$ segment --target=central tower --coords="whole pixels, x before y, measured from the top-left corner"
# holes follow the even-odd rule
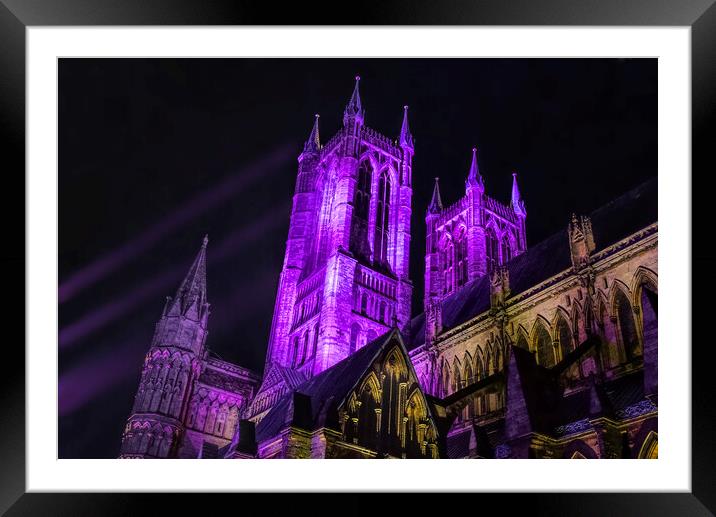
[[[273,366],[292,369],[306,377],[315,375],[343,359],[395,325],[404,330],[410,321],[412,285],[408,277],[412,183],[413,140],[408,127],[407,105],[404,107],[402,125],[398,139],[393,140],[366,126],[359,88],[360,77],[356,77],[355,87],[343,115],[343,127],[323,146],[320,140],[318,114],[298,161],[298,172],[283,267],[280,277],[267,355],[265,373]]]

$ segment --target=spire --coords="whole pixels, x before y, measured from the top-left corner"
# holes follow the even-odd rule
[[[513,210],[519,215],[526,215],[526,210],[522,199],[519,190],[517,180],[517,172],[512,173],[513,178],[512,193],[511,198],[511,202]]]
[[[469,173],[468,178],[466,182],[466,187],[475,186],[483,186],[483,180],[480,174],[478,166],[477,157],[477,149],[475,146],[472,150],[472,160]]]
[[[321,147],[320,141],[319,126],[319,120],[320,116],[319,114],[315,114],[314,122],[309,138],[305,143],[304,148],[304,152],[318,152]]]
[[[357,75],[354,89],[350,100],[344,111],[344,123],[346,123],[349,118],[354,117],[358,117],[362,122],[363,116],[363,111],[360,98],[359,88],[360,76]]]
[[[428,208],[428,212],[432,214],[439,213],[443,208],[439,188],[439,179],[437,176],[435,179],[435,183],[431,202]]]
[[[401,147],[413,149],[413,139],[409,129],[408,120],[408,107],[406,104],[404,107],[404,113],[402,125],[400,135],[400,143]]]
[[[206,288],[206,250],[208,243],[208,235],[205,235],[200,249],[193,263],[181,284],[173,300],[169,300],[167,312],[178,309],[180,313],[184,314],[193,307],[195,308],[197,317],[204,312],[203,309],[207,303]]]

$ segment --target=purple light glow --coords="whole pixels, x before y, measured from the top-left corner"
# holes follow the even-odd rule
[[[177,231],[186,223],[194,219],[206,211],[232,199],[242,190],[259,180],[264,180],[281,169],[291,158],[292,146],[284,145],[275,149],[265,157],[248,167],[231,175],[221,183],[188,201],[173,213],[150,227],[135,239],[116,249],[71,275],[60,284],[58,292],[59,303],[67,302],[84,289],[115,271],[148,250],[157,242],[172,232]]]
[[[153,276],[140,285],[100,307],[84,315],[80,319],[61,328],[59,332],[59,345],[63,348],[70,346],[89,334],[98,330],[126,314],[139,304],[157,295],[166,294],[176,285],[186,271],[186,266],[182,265]],[[261,217],[257,219],[257,223],[239,229],[229,235],[216,246],[212,248],[212,261],[221,262],[229,259],[239,252],[243,251],[247,244],[284,223],[287,207],[279,205],[270,209]],[[183,264],[191,261],[179,261]]]
[[[283,269],[280,278],[267,356],[267,365],[274,363],[299,369],[308,375],[317,374],[354,352],[371,335],[383,335],[394,323],[404,329],[409,324],[412,287],[408,275],[412,181],[413,138],[409,131],[407,106],[404,107],[398,142],[364,126],[364,112],[360,95],[360,77],[356,76],[355,86],[343,113],[343,128],[324,147],[320,144],[317,118],[300,159]]]

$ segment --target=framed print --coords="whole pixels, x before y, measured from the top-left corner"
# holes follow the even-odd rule
[[[505,504],[538,506],[545,513],[659,512],[708,514],[713,511],[709,389],[703,385],[711,351],[692,344],[691,283],[691,170],[702,166],[710,140],[714,7],[694,2],[678,10],[586,4],[579,17],[548,1],[512,17],[495,5],[465,3],[449,9],[417,3],[409,13],[395,3],[361,11],[349,27],[323,12],[313,21],[292,8],[274,14],[249,4],[200,6],[87,8],[80,2],[63,2],[64,8],[7,1],[3,8],[5,144],[15,178],[24,178],[26,233],[8,255],[8,280],[25,264],[25,350],[8,348],[7,364],[18,365],[6,378],[3,439],[3,507],[8,513],[135,514],[145,503],[136,492],[354,492],[345,499],[360,506],[360,492],[532,492]],[[704,245],[693,263],[708,266],[711,259]]]

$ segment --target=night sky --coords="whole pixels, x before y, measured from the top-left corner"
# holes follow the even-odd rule
[[[480,168],[489,195],[508,203],[512,170],[516,171],[527,210],[528,246],[566,227],[571,212],[587,213],[657,173],[657,60],[646,59],[61,59],[59,66],[59,457],[117,457],[124,422],[131,408],[141,366],[166,296],[172,296],[202,243],[202,236],[208,232],[208,296],[212,305],[207,346],[221,358],[262,371],[277,284],[282,263],[299,153],[318,112],[323,143],[338,129],[357,74],[361,74],[361,94],[367,125],[390,137],[398,137],[404,104],[409,104],[410,126],[415,139],[411,268],[415,291],[413,313],[421,312],[424,262],[424,216],[435,176],[440,176],[443,203],[450,204],[462,196],[473,145],[478,147]]]

